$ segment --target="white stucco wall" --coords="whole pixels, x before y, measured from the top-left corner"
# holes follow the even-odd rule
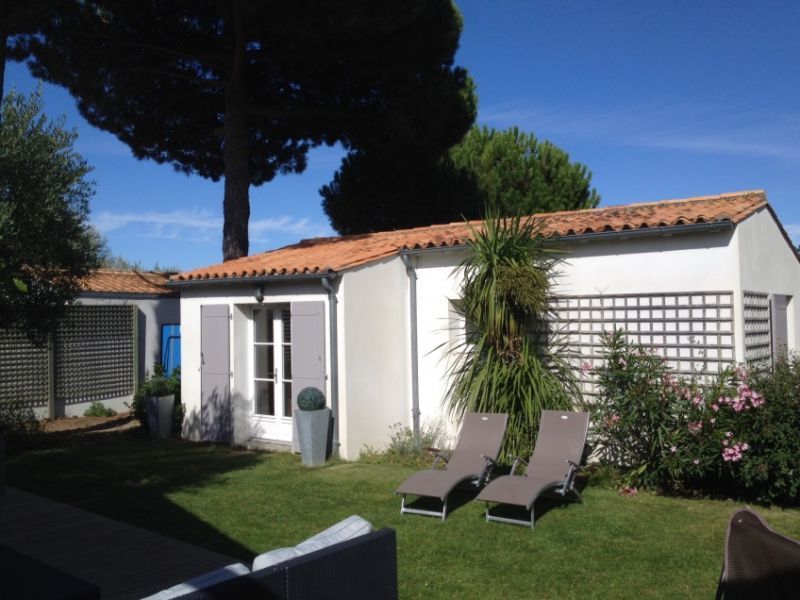
[[[800,265],[794,252],[781,233],[778,225],[768,209],[764,208],[746,220],[736,228],[736,239],[738,249],[741,287],[738,297],[740,301],[744,291],[763,292],[773,294],[784,294],[792,297],[787,308],[788,344],[790,350],[797,350],[800,339]],[[743,323],[737,322],[737,331],[743,331]]]
[[[581,295],[682,292],[687,291],[736,291],[739,287],[738,247],[731,229],[715,233],[689,234],[668,237],[638,238],[609,241],[598,241],[565,247],[564,261],[560,266],[554,293],[564,295]],[[442,419],[452,436],[458,429],[446,421],[443,403],[447,385],[444,351],[452,341],[450,327],[454,325],[449,300],[458,298],[461,279],[458,266],[465,255],[463,249],[445,252],[438,251],[418,256],[418,302],[420,401],[422,421]],[[737,340],[737,353],[742,342]]]
[[[411,385],[409,329],[409,280],[400,257],[344,273],[339,290],[340,310],[339,328],[340,344],[340,455],[348,460],[356,459],[365,445],[380,449],[385,447],[389,439],[390,427],[393,423],[411,424]]]
[[[557,278],[555,293],[565,295],[584,295],[634,293],[668,293],[678,291],[732,291],[738,280],[737,253],[733,241],[733,230],[723,230],[718,233],[685,234],[666,237],[641,237],[603,242],[599,241],[571,245],[564,248],[564,260]]]
[[[180,311],[181,315],[181,352],[182,400],[187,407],[182,434],[186,439],[200,440],[201,390],[201,309],[203,305],[226,304],[232,317],[230,324],[231,401],[234,412],[234,441],[242,443],[247,435],[241,428],[249,424],[253,401],[250,391],[250,355],[252,351],[249,343],[250,307],[258,306],[255,296],[256,283],[243,283],[239,284],[204,286],[187,286],[181,289]],[[304,280],[294,283],[277,282],[262,285],[264,297],[262,305],[310,301],[323,301],[327,315],[327,295],[318,280]],[[330,374],[330,358],[326,341],[326,370]],[[326,398],[330,398],[330,378],[325,391]],[[328,325],[326,316],[326,340],[329,339]]]
[[[447,365],[445,357],[446,349],[459,342],[458,331],[459,323],[451,323],[451,301],[460,298],[461,275],[458,267],[465,255],[464,249],[434,252],[416,256],[418,280],[418,340],[420,419],[422,426],[442,425],[451,439],[458,433],[458,426],[447,419],[443,406],[447,385]]]

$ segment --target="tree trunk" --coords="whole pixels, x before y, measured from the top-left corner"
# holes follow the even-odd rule
[[[242,4],[240,0],[234,0],[229,14],[228,51],[230,69],[225,91],[225,112],[223,157],[225,166],[224,171],[225,180],[223,209],[224,215],[222,251],[224,261],[231,260],[247,255],[249,248],[248,226],[250,213],[249,200],[249,187],[250,183],[247,117],[247,100],[244,79],[244,40]]]

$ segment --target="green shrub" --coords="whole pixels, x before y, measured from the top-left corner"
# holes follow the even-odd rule
[[[88,408],[84,411],[84,416],[93,417],[109,417],[114,416],[118,413],[114,410],[105,406],[102,402],[98,401],[93,401]]]
[[[299,392],[297,401],[298,409],[306,411],[314,411],[323,409],[326,405],[325,395],[318,389],[314,387],[306,387]]]
[[[0,402],[0,432],[4,433],[7,447],[10,451],[19,448],[27,447],[33,444],[35,439],[41,431],[41,424],[32,408],[24,404],[16,402]]]
[[[411,428],[398,423],[390,425],[390,441],[385,451],[381,452],[369,446],[362,449],[360,456],[368,462],[379,463],[399,463],[417,466],[430,466],[432,453],[431,448],[442,449],[446,441],[446,437],[444,427],[441,421],[436,420],[422,425],[420,429],[420,435],[418,440],[415,439]]]
[[[629,345],[622,330],[605,336],[604,365],[595,370],[600,395],[590,406],[595,440],[605,461],[623,468],[623,481],[626,485],[655,487],[674,492],[700,491],[754,499],[761,502],[796,503],[800,489],[800,399],[800,359],[793,357],[780,359],[772,370],[750,374],[745,367],[728,368],[701,385],[696,381],[679,379],[670,373],[664,360],[643,348]]]
[[[753,374],[750,386],[760,392],[765,399],[762,409],[750,412],[746,415],[746,434],[751,446],[746,460],[742,461],[740,471],[741,482],[756,500],[767,503],[797,504],[800,493],[800,358],[796,355],[781,358],[771,371]]]

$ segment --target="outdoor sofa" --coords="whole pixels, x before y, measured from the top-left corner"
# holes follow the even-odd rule
[[[354,515],[294,547],[270,551],[256,557],[251,571],[241,563],[204,575],[149,597],[149,599],[212,600],[348,600],[359,598],[397,600],[397,584],[396,535],[394,530],[386,528],[371,532],[371,524]]]

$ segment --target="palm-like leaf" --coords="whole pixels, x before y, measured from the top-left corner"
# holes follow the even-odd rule
[[[492,218],[485,221],[482,228],[473,228],[469,255],[463,263],[462,301],[458,308],[470,326],[462,341],[449,350],[449,386],[447,400],[449,411],[456,418],[468,411],[505,412],[509,414],[508,432],[502,458],[529,454],[543,409],[568,409],[581,394],[569,364],[558,353],[557,342],[549,329],[552,274],[560,259],[554,251],[543,246],[538,227],[534,220],[515,217],[506,219]]]

